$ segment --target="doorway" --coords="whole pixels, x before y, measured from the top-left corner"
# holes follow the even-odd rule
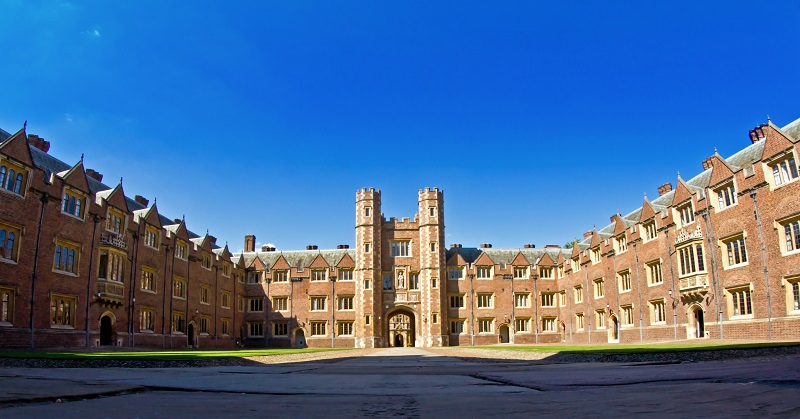
[[[112,318],[108,315],[104,315],[101,319],[100,324],[100,346],[109,346],[113,344],[113,322]]]
[[[704,321],[704,313],[701,308],[697,307],[694,311],[694,316],[696,333],[695,336],[697,338],[705,338]]]
[[[609,324],[608,337],[609,343],[619,343],[619,335],[620,329],[619,323],[616,317],[612,315],[609,319]]]
[[[404,310],[394,313],[388,317],[388,341],[390,346],[395,347],[411,347],[415,346],[415,333],[414,314]]]
[[[304,331],[302,328],[298,328],[295,332],[294,337],[294,346],[300,348],[305,348],[306,346],[306,342],[305,338]]]
[[[194,348],[194,324],[190,323],[187,328],[187,343],[189,348]]]
[[[510,336],[509,329],[508,325],[504,324],[499,327],[500,343],[509,343],[510,341]]]

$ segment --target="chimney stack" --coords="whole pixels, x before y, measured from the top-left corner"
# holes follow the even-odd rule
[[[251,234],[247,234],[249,235],[245,235],[244,244],[244,251],[247,252],[253,252],[255,249],[255,236]]]
[[[752,143],[754,143],[765,139],[765,134],[763,128],[767,124],[763,124],[763,125],[757,127],[752,130],[749,131],[749,135]]]
[[[529,249],[534,249],[536,247],[535,244],[524,244],[524,248]]]
[[[713,158],[712,157],[708,157],[710,158],[705,159],[702,163],[704,170],[707,170],[713,167],[712,160],[713,162]]]
[[[134,199],[134,201],[145,207],[148,207],[149,205],[149,200],[140,195],[136,195]]]
[[[659,187],[658,190],[659,196],[662,196],[667,193],[671,191],[672,191],[672,185],[669,181]]]
[[[28,140],[29,144],[38,149],[46,153],[49,151],[50,146],[50,142],[45,140],[37,135],[32,134],[28,134]]]
[[[102,182],[103,178],[103,175],[93,169],[86,169],[86,175],[98,181],[98,182]]]
[[[482,243],[479,247],[483,249],[492,248],[492,244],[488,243]]]

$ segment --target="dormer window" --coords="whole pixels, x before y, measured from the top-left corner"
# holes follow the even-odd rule
[[[67,214],[79,218],[83,219],[84,208],[85,206],[84,201],[84,197],[70,190],[65,190],[63,197],[62,204],[62,213]]]
[[[643,224],[644,236],[644,242],[650,241],[657,238],[657,230],[655,220],[651,220]]]
[[[5,160],[0,166],[0,188],[23,196],[22,186],[25,181],[26,172],[24,168],[11,163]]]
[[[771,163],[770,167],[772,170],[774,183],[776,187],[787,183],[797,178],[798,176],[798,167],[793,155],[789,153],[789,157],[779,161]]]
[[[721,210],[727,208],[736,204],[736,191],[733,182],[731,182],[720,188],[715,190],[717,194],[719,207],[717,207]]]
[[[695,221],[693,208],[691,200],[690,201],[684,205],[676,208],[680,215],[682,225],[686,225],[691,223]]]
[[[120,211],[110,208],[109,208],[108,212],[108,216],[106,220],[106,229],[113,232],[117,234],[121,234],[124,227],[124,215]]]

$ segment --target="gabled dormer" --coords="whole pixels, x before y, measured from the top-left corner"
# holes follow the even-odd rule
[[[800,179],[800,170],[798,167],[798,158],[793,141],[784,135],[782,131],[770,123],[770,124],[756,128],[756,136],[765,142],[761,158],[765,178],[771,189],[775,189]]]
[[[481,254],[474,263],[475,267],[475,278],[481,280],[489,280],[493,279],[494,273],[494,268],[495,262],[491,259],[487,253],[483,252]]]
[[[83,159],[80,161],[69,170],[58,173],[56,177],[61,180],[62,185],[61,198],[62,196],[61,207],[61,213],[81,220],[85,219],[85,213],[86,213],[91,193],[84,168]]]
[[[105,231],[119,235],[124,235],[127,227],[127,217],[129,211],[121,182],[115,188],[103,191],[97,193],[95,198],[96,204],[106,209],[105,218]]]
[[[0,144],[0,192],[11,196],[24,197],[31,184],[31,175],[33,174],[34,164],[26,138],[25,127]]]
[[[523,254],[520,250],[514,258],[511,263],[512,267],[512,274],[514,279],[526,279],[530,276],[529,270],[531,263]]]
[[[695,221],[695,209],[693,199],[693,194],[690,189],[679,175],[674,197],[673,202],[673,208],[675,221],[679,222],[679,226],[683,227],[692,223]]]
[[[642,241],[646,243],[656,239],[658,236],[658,219],[661,217],[656,217],[657,212],[649,200],[646,195],[645,195],[642,207],[639,226],[640,226],[640,236]]]
[[[740,168],[729,165],[717,152],[704,162],[704,166],[706,166],[712,170],[709,182],[709,187],[711,197],[710,204],[714,207],[716,211],[720,211],[736,205],[738,201],[737,193],[738,189],[735,174]]]

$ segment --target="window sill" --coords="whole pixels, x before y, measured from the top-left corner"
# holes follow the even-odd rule
[[[734,207],[738,206],[738,199],[737,202],[723,208],[716,208],[715,206],[716,212],[717,213],[719,213]],[[714,207],[713,204],[712,207]]]
[[[749,264],[749,262],[746,262],[742,263],[733,265],[729,265],[724,267],[723,270],[727,270],[734,269],[746,266],[750,265]]]
[[[619,294],[623,294],[631,292],[631,289],[626,289],[628,290],[623,290],[619,291]]]
[[[662,282],[654,283],[650,283],[649,282],[648,287],[652,287],[659,286],[663,285],[663,280]]]
[[[59,274],[72,277],[78,277],[78,274],[67,271],[57,270],[59,269],[53,269],[53,272]]]
[[[781,184],[781,185],[774,186],[774,176],[773,178],[773,182],[770,182],[771,190],[776,190],[784,187],[793,183],[797,182],[800,177],[797,177],[786,182]]]
[[[184,300],[185,300],[185,297],[175,296],[173,294],[173,299]]]
[[[156,333],[152,330],[146,329],[142,330],[140,330],[139,333],[146,334],[152,334]]]
[[[209,302],[205,302],[201,301],[200,304],[203,305],[210,305],[210,304]]]
[[[755,315],[751,314],[747,314],[745,315],[734,315],[729,317],[730,322],[731,321],[740,320],[744,320],[753,319]]]
[[[24,199],[24,195],[19,194],[15,192],[13,192],[9,190],[4,187],[0,187],[0,193],[3,193],[19,199]]]
[[[651,325],[666,325],[666,321],[658,321],[656,322],[652,322]]]
[[[141,289],[141,291],[146,293],[153,294],[153,295],[157,294],[157,291],[153,290],[145,289]]]
[[[77,216],[73,214],[61,211],[61,214],[77,220],[82,222],[85,221],[83,217]]]
[[[159,250],[158,246],[152,246],[148,244],[145,244],[145,248],[146,247],[152,250]]]
[[[13,325],[12,323],[4,321],[1,321],[0,323],[0,327],[12,327]]]
[[[0,262],[1,262],[13,265],[17,265],[17,262],[12,259],[8,259],[0,257]]]
[[[787,251],[781,252],[781,255],[784,256],[790,256],[798,254],[800,254],[800,248],[791,251]]]
[[[71,330],[75,328],[71,325],[62,325],[52,324],[51,323],[50,328],[54,329],[58,329]]]

